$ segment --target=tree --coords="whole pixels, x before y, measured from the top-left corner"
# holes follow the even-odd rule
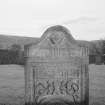
[[[21,46],[17,44],[13,44],[12,46],[11,44],[10,50],[15,51],[21,51]]]
[[[0,44],[0,49],[3,49],[3,44]]]
[[[105,39],[103,42],[103,53],[105,56]]]
[[[94,50],[97,55],[103,55],[104,54],[105,46],[104,48],[105,44],[105,41],[101,39],[101,40],[96,41],[92,42],[93,49],[91,50]]]
[[[101,54],[104,55],[105,53],[105,39],[101,39],[98,43],[101,51]]]
[[[103,40],[103,44],[102,48],[103,52],[103,62],[105,65],[105,40]]]

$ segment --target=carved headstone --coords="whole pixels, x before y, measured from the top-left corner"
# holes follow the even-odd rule
[[[26,103],[32,103],[40,105],[44,105],[44,103],[49,103],[48,105],[57,103],[60,105],[88,105],[89,99],[89,86],[88,81],[89,83],[88,76],[88,49],[79,46],[70,33],[65,27],[61,26],[55,26],[48,28],[44,33],[40,39],[39,42],[25,47],[25,53],[26,51],[25,57],[26,61],[25,70],[25,90],[26,96],[25,94]]]

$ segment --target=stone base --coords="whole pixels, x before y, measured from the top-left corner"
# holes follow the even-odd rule
[[[47,101],[49,102],[36,103],[25,103],[25,105],[88,105],[88,103],[84,102],[77,103],[69,102],[65,101],[67,102],[61,101],[52,101],[54,102],[50,101],[52,102]]]

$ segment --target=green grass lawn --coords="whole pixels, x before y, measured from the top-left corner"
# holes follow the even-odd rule
[[[14,65],[0,65],[0,103],[4,103],[8,105],[9,102],[12,105],[20,105],[24,104],[24,68],[22,66]],[[89,72],[90,88],[90,105],[105,105],[105,65],[97,66],[99,65],[89,65]]]

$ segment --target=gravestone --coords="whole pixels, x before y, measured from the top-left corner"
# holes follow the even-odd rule
[[[25,46],[25,96],[25,103],[29,105],[29,104],[38,105],[88,105],[89,101],[89,86],[88,67],[88,49],[84,47],[79,46],[68,30],[63,26],[61,26],[57,25],[49,28],[46,30],[38,42],[34,44],[32,44]]]

